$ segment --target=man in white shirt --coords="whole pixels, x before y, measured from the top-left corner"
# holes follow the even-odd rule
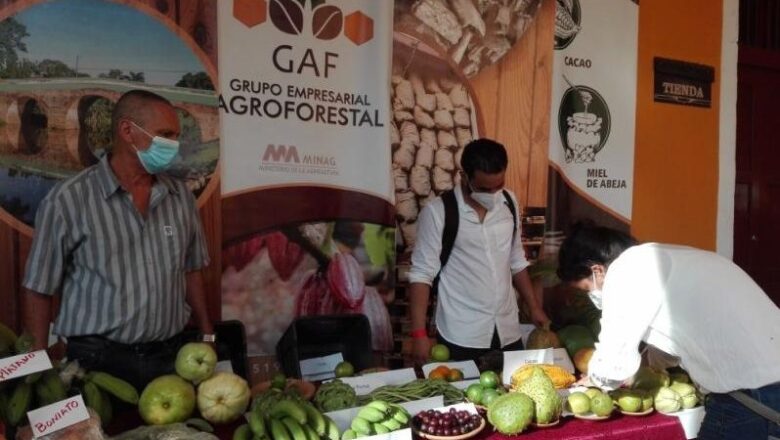
[[[588,292],[594,303],[602,309],[601,330],[588,370],[590,382],[604,388],[615,388],[633,376],[640,365],[638,347],[640,340],[680,360],[680,364],[703,391],[711,393],[706,400],[706,414],[698,439],[751,439],[780,434],[778,427],[727,394],[740,389],[753,400],[778,411],[780,407],[780,310],[751,278],[732,262],[714,253],[683,246],[650,243],[638,245],[626,234],[608,228],[578,225],[560,246],[558,274],[561,280]]]
[[[537,325],[542,325],[549,321],[536,300],[527,269],[528,265],[520,237],[517,202],[514,196],[504,189],[508,159],[503,145],[487,139],[471,141],[464,149],[461,161],[461,184],[453,190],[457,206],[458,218],[457,231],[449,258],[443,268],[440,260],[445,221],[445,204],[441,197],[430,202],[422,211],[418,220],[417,240],[412,257],[412,267],[409,273],[413,352],[416,361],[421,364],[428,359],[430,344],[425,326],[431,288],[438,274],[438,301],[435,317],[440,342],[448,346],[453,360],[475,359],[494,349],[522,349],[517,300],[513,285],[518,289],[530,308],[532,318]]]

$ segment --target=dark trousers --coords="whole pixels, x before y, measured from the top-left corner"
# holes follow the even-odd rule
[[[503,362],[503,356],[500,352],[509,351],[523,350],[522,338],[502,347],[498,334],[497,329],[494,329],[490,348],[477,348],[463,347],[453,343],[439,336],[438,341],[449,348],[450,354],[450,359],[455,361],[474,360],[481,370],[489,369],[487,370],[501,371]]]
[[[759,415],[729,395],[712,393],[706,397],[705,406],[705,416],[697,438],[701,440],[764,440],[772,436],[780,439],[780,425],[773,423]],[[780,383],[776,383],[761,388],[743,391],[754,399],[775,410],[780,412]]]
[[[103,371],[125,380],[134,385],[140,393],[149,382],[162,375],[173,373],[175,360],[179,348],[191,338],[182,333],[164,341],[135,344],[125,344],[114,342],[99,336],[69,337],[67,347],[67,359],[72,360],[78,360],[80,365],[88,371]]]

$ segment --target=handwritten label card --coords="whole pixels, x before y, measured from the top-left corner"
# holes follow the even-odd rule
[[[29,375],[34,373],[51,369],[52,365],[47,353],[45,350],[41,350],[20,355],[0,359],[0,382]]]
[[[340,380],[349,385],[354,389],[357,395],[362,396],[366,395],[378,388],[387,384],[382,378],[372,377],[372,375],[366,375],[368,376],[346,377],[340,378]]]
[[[383,380],[388,385],[402,385],[413,381],[417,379],[416,373],[413,368],[406,368],[404,369],[400,369],[367,374],[363,375],[365,377],[372,377]]]
[[[343,357],[342,352],[330,355],[316,358],[308,359],[300,361],[300,369],[304,380],[311,381],[321,381],[327,379],[333,378],[335,375],[334,371],[336,366],[343,361]]]
[[[38,438],[59,430],[63,429],[80,422],[89,419],[89,413],[81,395],[72,397],[38,409],[31,411],[27,413],[34,438]]]
[[[415,380],[416,376],[413,368],[406,368],[408,369],[394,370],[390,371],[373,373],[354,377],[345,377],[340,379],[345,383],[349,385],[355,390],[358,395],[365,395],[382,386],[389,385],[401,385]]]

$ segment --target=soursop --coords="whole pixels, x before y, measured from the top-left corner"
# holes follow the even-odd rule
[[[562,411],[562,400],[558,394],[552,381],[544,372],[540,367],[534,367],[531,376],[520,383],[516,390],[530,397],[534,402],[536,423],[541,424],[545,424],[553,422],[558,419]]]
[[[487,416],[490,423],[501,433],[507,435],[512,435],[519,434],[529,426],[534,416],[534,403],[531,398],[521,393],[513,392],[501,395],[493,400],[488,408]]]

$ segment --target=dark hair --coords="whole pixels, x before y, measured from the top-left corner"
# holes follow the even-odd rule
[[[625,250],[637,244],[636,240],[628,234],[614,229],[581,223],[577,223],[563,242],[559,251],[558,266],[557,274],[563,282],[578,281],[591,275],[591,265],[598,264],[607,266],[619,256]]]
[[[150,103],[154,102],[166,104],[172,107],[172,104],[165,98],[155,93],[144,90],[135,89],[124,93],[119,99],[114,107],[112,114],[112,133],[116,133],[120,119],[129,119],[141,124],[145,122],[147,117],[151,116],[148,111],[147,107]]]
[[[507,169],[508,160],[507,153],[503,145],[492,140],[482,138],[469,142],[464,148],[461,160],[461,168],[469,178],[474,176],[475,171],[481,171],[487,174],[496,174]]]

